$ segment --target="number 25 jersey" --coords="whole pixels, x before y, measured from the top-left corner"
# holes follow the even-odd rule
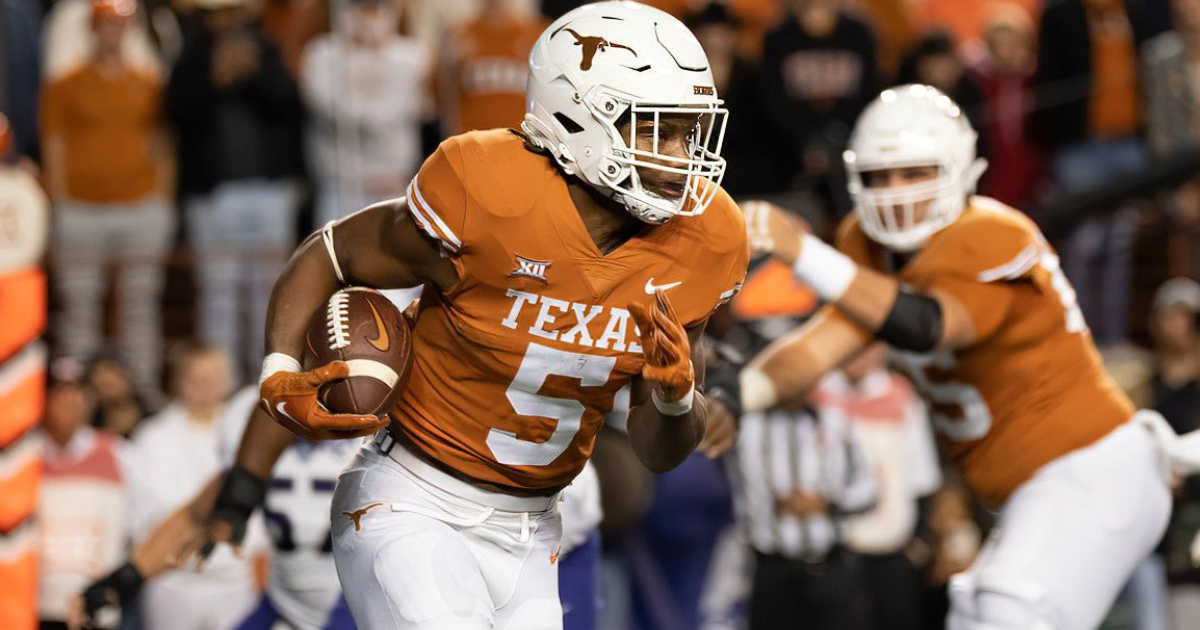
[[[998,506],[1040,467],[1067,453],[1095,442],[1132,416],[1132,404],[1105,371],[1057,256],[1028,217],[989,198],[975,197],[959,219],[936,234],[894,275],[899,281],[926,292],[941,291],[954,297],[968,310],[976,335],[975,344],[963,349],[922,354],[900,353],[901,363],[930,406],[933,424],[946,441],[949,454],[970,488],[989,506]],[[846,219],[839,231],[838,248],[863,266],[891,274],[888,253],[864,234],[856,218]]]
[[[408,386],[390,415],[415,449],[461,474],[480,481],[521,490],[551,490],[568,484],[584,465],[605,415],[613,410],[615,396],[643,369],[640,338],[626,307],[633,302],[649,303],[655,290],[665,291],[686,327],[701,323],[737,290],[745,274],[748,252],[741,212],[722,190],[703,214],[648,228],[607,254],[599,251],[569,196],[566,177],[546,157],[526,149],[521,138],[507,129],[463,134],[445,141],[423,166],[406,194],[412,220],[439,243],[460,278],[444,292],[427,286],[421,301],[414,336],[414,361]]]

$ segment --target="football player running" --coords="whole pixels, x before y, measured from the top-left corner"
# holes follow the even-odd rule
[[[718,186],[726,164],[719,154],[726,119],[704,53],[691,32],[664,12],[634,2],[604,2],[573,10],[550,26],[533,46],[523,129],[473,132],[448,139],[423,165],[404,199],[378,204],[331,225],[302,245],[275,286],[268,316],[261,399],[276,421],[309,439],[340,438],[381,429],[339,479],[333,502],[333,552],[346,599],[360,629],[558,629],[562,623],[556,576],[560,530],[556,496],[583,468],[604,417],[620,390],[630,387],[629,440],[642,462],[657,472],[675,467],[698,445],[705,430],[706,404],[695,383],[704,370],[698,341],[710,313],[737,291],[749,258],[741,212]],[[385,423],[371,416],[333,415],[316,402],[319,384],[351,373],[344,362],[300,372],[307,322],[345,284],[384,288],[425,285],[416,320],[409,383]]]
[[[879,338],[889,344],[930,406],[932,420],[965,482],[988,507],[1000,510],[997,527],[973,566],[952,580],[948,628],[983,630],[1081,630],[1097,627],[1134,566],[1160,541],[1170,509],[1164,451],[1155,435],[1163,421],[1150,412],[1136,410],[1105,371],[1056,254],[1028,217],[993,200],[971,195],[986,164],[975,153],[976,134],[952,100],[931,87],[910,84],[885,91],[867,107],[857,122],[844,159],[856,211],[841,224],[834,250],[781,210],[761,202],[745,204],[752,247],[787,264],[828,303],[809,322],[773,343],[741,373],[744,407],[750,412],[800,401],[819,378]]]

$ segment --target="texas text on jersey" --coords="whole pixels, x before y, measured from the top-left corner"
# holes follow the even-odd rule
[[[460,280],[446,292],[426,290],[415,329],[414,363],[408,387],[391,415],[413,446],[428,456],[473,479],[517,489],[553,489],[566,485],[579,471],[590,454],[593,438],[618,391],[643,369],[638,333],[626,307],[666,290],[686,327],[701,322],[736,291],[744,276],[747,258],[741,212],[723,191],[700,216],[673,221],[643,232],[606,254],[598,250],[568,195],[567,183],[549,159],[526,148],[521,137],[507,130],[468,133],[448,140],[427,161],[407,192],[412,216],[454,262]]]
[[[934,234],[920,250],[893,275],[900,281],[922,291],[943,291],[957,298],[969,311],[978,338],[974,345],[957,351],[943,350],[925,354],[900,353],[901,365],[929,403],[934,426],[945,439],[948,453],[970,488],[988,505],[999,506],[1013,490],[1045,464],[1102,438],[1133,415],[1133,405],[1104,370],[1071,287],[1061,269],[1057,255],[1026,215],[988,198],[977,197],[955,222]],[[890,274],[893,260],[884,247],[868,238],[854,214],[839,227],[838,248],[860,264]]]

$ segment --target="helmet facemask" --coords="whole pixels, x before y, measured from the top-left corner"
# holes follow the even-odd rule
[[[898,252],[909,252],[921,247],[932,235],[956,220],[965,206],[967,197],[975,184],[964,182],[964,173],[956,173],[943,164],[924,165],[936,170],[936,175],[930,179],[913,183],[888,186],[869,186],[871,171],[852,170],[849,188],[864,231],[873,239]]]
[[[706,106],[657,105],[632,103],[612,122],[613,141],[608,163],[599,171],[600,183],[637,218],[652,224],[661,224],[676,216],[696,216],[703,212],[715,196],[725,171],[726,161],[720,156],[728,113],[718,103]]]

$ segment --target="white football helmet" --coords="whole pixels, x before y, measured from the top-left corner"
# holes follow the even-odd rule
[[[986,161],[976,157],[975,147],[977,135],[961,110],[949,97],[932,87],[924,85],[905,85],[885,90],[864,111],[858,119],[844,155],[849,191],[864,232],[872,239],[895,251],[908,252],[919,249],[933,234],[958,219],[986,166]],[[862,178],[864,172],[915,166],[937,166],[939,175],[930,181],[896,187],[865,187]],[[917,217],[917,209],[926,205],[924,216]]]
[[[660,225],[675,216],[701,214],[715,196],[726,165],[720,154],[727,114],[717,95],[706,55],[694,35],[678,20],[664,12],[636,2],[618,1],[585,5],[559,18],[537,39],[530,56],[526,115],[522,127],[532,143],[549,152],[566,173],[574,175],[618,202],[644,222]],[[688,142],[688,156],[681,157],[659,152],[659,117],[671,114],[695,115],[696,123]],[[675,198],[659,195],[643,186],[642,176],[652,170],[681,178],[682,193]],[[654,121],[654,141],[651,151],[637,150],[635,140],[638,121]],[[629,122],[628,138],[618,133],[618,125]]]

